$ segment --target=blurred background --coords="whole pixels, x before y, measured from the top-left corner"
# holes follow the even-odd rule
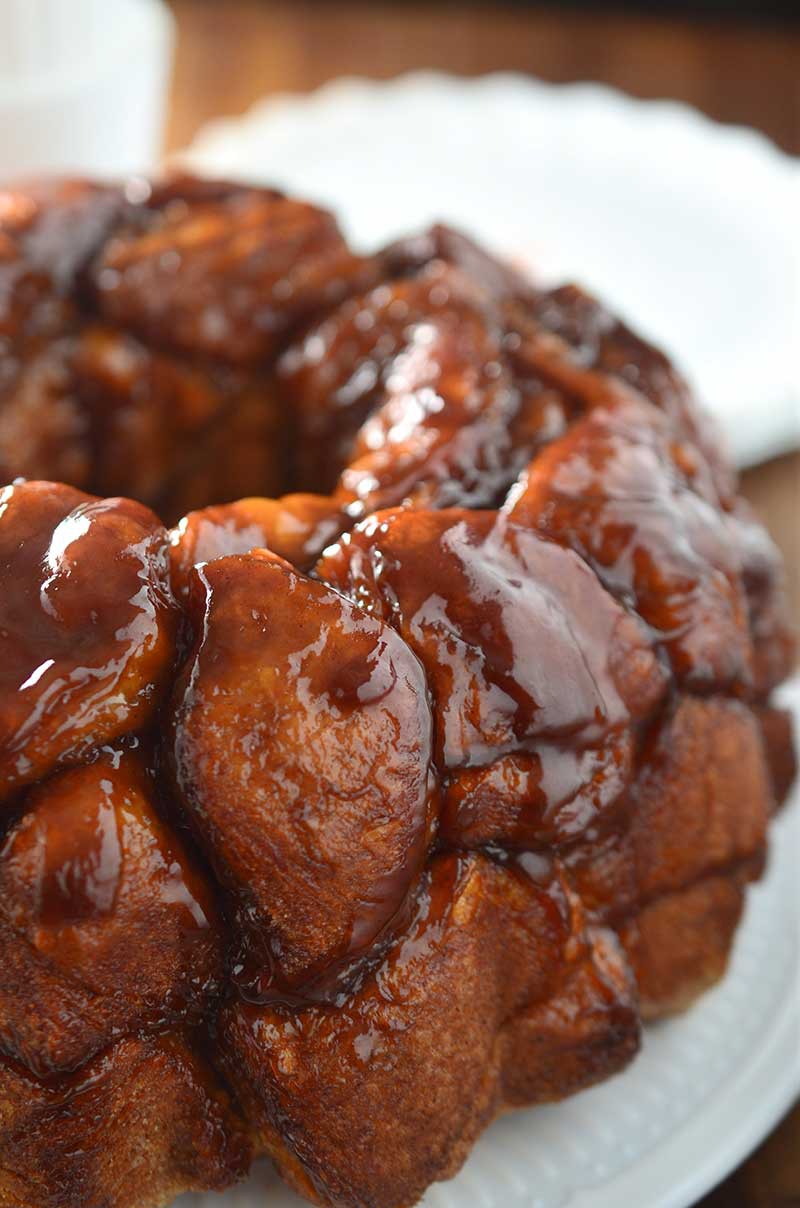
[[[689,102],[717,120],[755,126],[788,151],[800,154],[800,1],[794,0],[632,0],[614,5],[595,0],[590,2],[508,3],[340,0],[173,0],[179,32],[175,84],[168,134],[171,147],[186,143],[201,123],[217,113],[237,113],[265,92],[312,89],[341,74],[356,74],[384,78],[421,66],[472,75],[498,70],[519,70],[553,82],[592,80],[609,83],[642,98],[671,97]]]

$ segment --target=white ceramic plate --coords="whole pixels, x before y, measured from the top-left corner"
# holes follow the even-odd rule
[[[722,421],[739,465],[751,464],[800,442],[800,224],[800,165],[753,131],[714,124],[689,107],[669,102],[642,103],[598,85],[549,86],[517,75],[494,75],[473,82],[435,74],[413,74],[384,85],[359,79],[339,81],[311,95],[268,98],[242,118],[214,123],[202,131],[183,159],[198,170],[275,183],[335,207],[353,241],[366,249],[441,218],[466,229],[500,252],[524,262],[543,280],[574,279],[601,295],[636,327],[663,344],[694,381],[700,395]]]
[[[733,1169],[764,1137],[800,1092],[800,977],[798,959],[800,899],[797,865],[800,852],[800,791],[773,826],[769,873],[751,892],[726,978],[684,1015],[647,1028],[642,1052],[624,1074],[552,1107],[519,1111],[497,1121],[481,1138],[459,1176],[432,1188],[422,1203],[430,1208],[687,1208]],[[297,1208],[304,1202],[285,1189],[264,1163],[246,1184],[223,1195],[188,1195],[177,1201],[180,1208]],[[800,680],[799,676],[782,691],[800,726]]]

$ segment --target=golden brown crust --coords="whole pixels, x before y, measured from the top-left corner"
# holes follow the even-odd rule
[[[178,1035],[123,1040],[101,1053],[69,1080],[53,1086],[0,1059],[0,1207],[8,1208],[66,1208],[111,1205],[115,1208],[148,1208],[169,1203],[178,1193],[195,1188],[221,1190],[243,1175],[251,1158],[251,1143],[224,1090],[184,1037]]]
[[[765,756],[772,784],[773,798],[777,809],[784,803],[797,776],[797,760],[794,739],[792,714],[788,710],[767,706],[756,706],[753,711],[760,727]]]
[[[620,936],[637,982],[642,1019],[654,1019],[685,1010],[698,996],[721,978],[726,969],[735,930],[743,908],[746,873],[738,871],[724,875],[706,877],[684,889],[660,896],[644,906],[633,919],[620,926]]]
[[[413,1203],[431,1181],[456,1173],[477,1135],[506,1102],[533,1102],[557,1098],[621,1067],[637,1048],[638,1028],[633,987],[609,937],[586,929],[580,906],[570,900],[557,868],[536,869],[536,882],[520,867],[508,871],[475,854],[435,858],[421,891],[415,916],[377,971],[365,978],[344,1008],[233,1007],[223,1013],[222,1026],[226,1068],[244,1071],[267,1146],[291,1182],[325,1202],[391,1208]],[[539,1061],[552,1044],[562,1052],[560,1062]]]
[[[647,743],[641,755],[641,767],[626,804],[628,825],[612,827],[600,842],[577,843],[566,858],[570,879],[588,908],[616,926],[636,976],[646,1017],[651,1018],[682,1008],[723,974],[741,907],[746,876],[760,874],[773,795],[758,725],[750,711],[737,701],[679,698]]]

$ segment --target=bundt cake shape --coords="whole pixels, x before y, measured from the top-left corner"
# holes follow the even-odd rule
[[[794,657],[777,551],[741,499],[715,435],[670,363],[575,286],[542,292],[445,227],[364,257],[351,252],[330,214],[272,191],[179,177],[155,186],[53,182],[0,194],[0,459],[6,480],[0,514],[0,1208],[154,1208],[186,1189],[225,1188],[263,1151],[310,1201],[350,1208],[401,1208],[460,1167],[477,1135],[501,1109],[558,1099],[619,1071],[637,1052],[641,1021],[683,1008],[723,973],[748,883],[764,867],[768,820],[794,776],[791,724],[770,698]]]

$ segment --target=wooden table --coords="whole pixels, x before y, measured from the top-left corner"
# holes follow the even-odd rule
[[[567,9],[460,3],[356,3],[351,0],[172,0],[180,32],[168,140],[170,148],[184,145],[203,122],[217,115],[239,113],[265,93],[289,90],[306,91],[344,73],[384,78],[412,68],[431,67],[471,75],[499,69],[525,70],[551,82],[592,79],[613,84],[641,97],[673,97],[690,102],[718,120],[746,123],[762,130],[787,150],[800,154],[800,28],[611,15]],[[800,1208],[800,1104],[746,1163],[702,1202],[702,1208]],[[794,613],[800,616],[800,456],[797,452],[745,473],[742,489],[760,511],[785,554]]]

